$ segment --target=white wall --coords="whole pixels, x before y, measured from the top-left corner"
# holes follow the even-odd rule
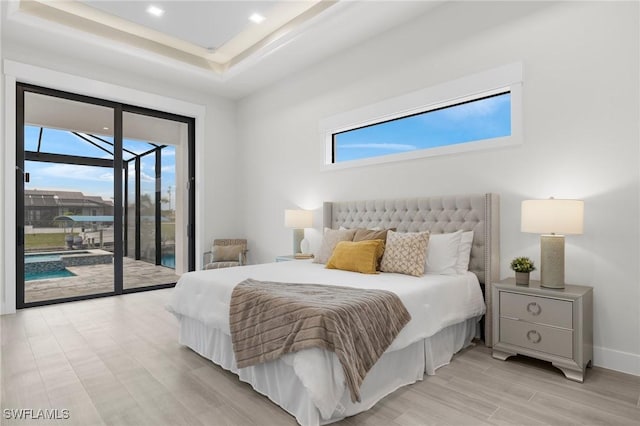
[[[52,55],[33,46],[10,44],[3,40],[2,58],[34,65],[40,69],[64,72],[58,77],[50,78],[48,82],[40,84],[50,87],[94,96],[98,93],[105,93],[105,88],[112,88],[113,97],[109,97],[109,89],[103,97],[147,107],[164,108],[147,102],[158,95],[164,101],[165,111],[184,114],[185,105],[195,111],[203,111],[204,123],[200,137],[196,139],[198,191],[196,200],[200,218],[195,222],[199,225],[196,251],[198,260],[215,237],[240,237],[244,236],[237,214],[237,203],[236,188],[229,176],[235,176],[237,160],[235,126],[235,102],[182,88],[179,82],[157,81],[153,76],[136,74],[136,70],[120,71],[84,58],[77,58]],[[7,247],[15,247],[13,218],[15,209],[13,178],[7,178],[15,163],[14,154],[7,156],[5,152],[15,153],[15,139],[6,137],[2,129],[3,140],[0,150],[3,154],[0,163],[0,186],[3,190],[0,200],[0,229],[11,241],[6,242]],[[11,312],[15,306],[15,286],[13,258],[8,253],[0,257],[0,297],[2,301],[2,313]],[[15,112],[14,102],[8,102],[3,95],[3,106]]]
[[[507,263],[516,255],[528,255],[539,262],[539,237],[519,232],[520,201],[531,198],[561,197],[585,199],[585,235],[567,237],[566,282],[595,287],[595,364],[640,375],[639,202],[639,16],[637,3],[561,2],[557,4],[456,2],[443,5],[428,15],[371,40],[240,101],[238,112],[238,132],[243,181],[241,190],[245,229],[255,261],[266,262],[291,251],[291,232],[283,227],[283,209],[298,207],[316,209],[313,241],[318,245],[323,201],[482,192],[495,192],[501,194],[501,277],[512,275]],[[322,151],[318,125],[323,118],[446,81],[520,60],[524,61],[524,142],[521,146],[337,171],[320,171]]]
[[[5,187],[4,183],[5,171],[5,161],[6,155],[4,139],[5,139],[5,95],[4,91],[5,83],[2,60],[0,62],[0,138],[3,142],[0,143],[0,242],[5,241],[5,210],[6,206],[5,199]],[[6,303],[3,297],[6,293],[5,282],[5,259],[4,244],[0,243],[0,314],[4,313]],[[2,24],[3,20],[4,8],[0,7],[0,35],[2,30]],[[2,40],[0,40],[0,58],[4,57],[4,50]]]

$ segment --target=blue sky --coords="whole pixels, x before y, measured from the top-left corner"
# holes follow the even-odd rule
[[[510,94],[507,93],[451,107],[349,131],[335,135],[335,158],[337,162],[373,157],[410,151],[456,144],[511,135]]]
[[[30,182],[24,185],[26,189],[42,189],[80,191],[87,195],[96,195],[109,200],[113,197],[113,170],[109,168],[38,162],[25,161],[25,171],[30,173]],[[64,154],[97,158],[112,159],[112,156],[84,141],[69,132],[45,128],[42,139],[41,152]],[[175,149],[172,145],[163,149],[162,164],[162,196],[168,198],[168,188],[172,187],[172,199],[175,199]],[[149,155],[142,158],[141,163],[141,191],[155,193],[155,155]],[[25,151],[36,151],[40,127],[25,126]],[[131,140],[124,140],[124,147],[136,153],[141,153],[153,148],[148,143]],[[109,144],[101,144],[106,148],[113,151]],[[129,159],[133,155],[125,153],[124,158]],[[129,176],[134,177],[134,171],[131,167]],[[102,137],[111,142],[112,138]]]

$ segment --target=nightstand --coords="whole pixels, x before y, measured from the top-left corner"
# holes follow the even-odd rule
[[[297,258],[293,255],[279,255],[281,256],[277,256],[275,259],[276,262],[280,262],[296,260],[306,260],[313,259],[313,257],[307,257]]]
[[[280,262],[296,260],[294,256],[292,255],[279,255],[281,256],[277,256],[275,259],[276,262]]]
[[[585,368],[592,363],[593,343],[593,322],[592,318],[593,300],[593,288],[584,286],[566,285],[564,289],[548,289],[540,286],[540,281],[531,281],[529,286],[515,285],[515,278],[511,278],[492,284],[493,310],[493,334],[494,338],[493,357],[502,360],[514,355],[520,354],[548,361],[561,370],[568,379],[583,383]]]

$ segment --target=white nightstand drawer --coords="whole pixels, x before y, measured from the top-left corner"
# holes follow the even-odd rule
[[[499,341],[502,342],[567,358],[573,358],[573,340],[572,331],[534,324],[523,321],[512,320],[505,318],[501,318],[500,323],[500,332]]]
[[[571,329],[573,328],[572,319],[572,301],[567,301],[507,292],[500,292],[500,315],[517,319]]]

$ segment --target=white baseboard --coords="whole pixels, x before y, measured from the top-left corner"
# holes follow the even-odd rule
[[[613,370],[638,376],[640,376],[640,354],[636,354],[614,350],[606,348],[593,346],[593,365]]]

